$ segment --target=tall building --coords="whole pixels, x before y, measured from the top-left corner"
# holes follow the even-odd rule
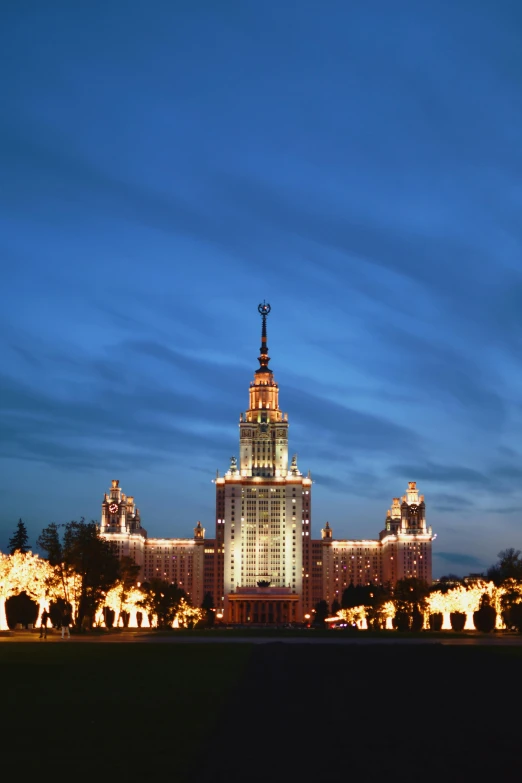
[[[279,389],[269,364],[266,323],[271,306],[263,302],[258,309],[262,319],[261,342],[259,362],[249,389],[249,408],[239,416],[239,460],[233,456],[230,467],[224,476],[216,478],[216,540],[223,543],[223,596],[225,617],[231,622],[294,622],[301,618],[303,606],[309,599],[309,573],[307,568],[310,545],[312,480],[309,475],[304,477],[298,468],[296,455],[288,464],[288,416],[279,408]]]
[[[115,543],[120,556],[130,555],[141,568],[141,582],[155,577],[176,582],[186,590],[195,605],[200,605],[205,593],[211,593],[216,608],[229,623],[281,624],[299,622],[324,598],[329,604],[342,598],[342,592],[351,584],[392,583],[405,577],[418,577],[428,582],[432,580],[431,558],[432,530],[426,526],[424,497],[419,495],[415,482],[410,482],[402,499],[394,498],[379,538],[374,540],[335,540],[328,521],[322,531],[322,539],[312,540],[311,496],[313,479],[299,471],[296,454],[289,460],[288,437],[288,416],[279,407],[279,388],[271,368],[267,340],[267,319],[271,306],[265,302],[257,307],[261,317],[261,344],[258,367],[250,384],[248,409],[239,415],[239,451],[224,475],[215,477],[216,497],[215,539],[205,539],[205,530],[198,521],[192,539],[149,539],[132,496],[125,496],[116,479],[102,501],[101,534]]]

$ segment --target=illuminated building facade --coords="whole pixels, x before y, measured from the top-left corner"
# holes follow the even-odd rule
[[[424,497],[419,495],[415,482],[409,482],[406,494],[401,498],[394,498],[378,540],[334,540],[332,530],[327,522],[322,532],[322,551],[321,556],[323,596],[330,605],[335,600],[340,601],[344,591],[351,583],[355,585],[378,584],[394,584],[400,579],[413,577],[432,583],[432,529],[426,525]]]
[[[262,318],[262,330],[259,363],[249,390],[249,408],[240,415],[239,460],[232,458],[230,467],[224,476],[216,478],[216,540],[223,551],[223,595],[225,617],[231,622],[285,623],[298,621],[310,599],[309,571],[306,567],[309,559],[311,520],[311,477],[302,475],[298,468],[296,455],[288,462],[288,416],[280,410],[278,386],[269,367],[266,322],[271,307],[264,302],[258,308]]]
[[[205,542],[205,531],[199,521],[194,529],[194,539],[172,539],[148,538],[146,530],[141,527],[140,513],[134,503],[134,498],[123,493],[118,480],[112,480],[111,490],[103,496],[102,506],[100,534],[111,542],[120,557],[129,556],[140,566],[139,581],[144,582],[156,578],[181,585],[196,606],[200,606],[203,599],[205,586]]]
[[[327,522],[319,540],[312,539],[312,477],[299,471],[296,455],[289,462],[288,437],[288,415],[279,408],[279,389],[269,365],[266,322],[271,307],[264,302],[258,308],[262,321],[259,366],[250,385],[248,410],[239,416],[239,457],[232,457],[226,474],[215,477],[216,497],[215,539],[205,539],[205,530],[198,521],[193,539],[148,539],[132,497],[123,494],[116,479],[102,501],[101,534],[115,543],[120,556],[130,555],[141,568],[140,581],[159,578],[180,584],[196,606],[200,606],[205,594],[211,593],[216,608],[228,623],[282,624],[301,621],[320,600],[340,600],[348,584],[393,583],[411,575],[431,582],[431,528],[426,527],[424,498],[418,494],[415,482],[410,482],[402,500],[394,498],[378,540],[334,540],[331,528]]]

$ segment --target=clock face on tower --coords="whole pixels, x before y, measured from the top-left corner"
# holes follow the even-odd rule
[[[115,514],[118,510],[118,506],[116,503],[112,503],[109,505],[109,509],[110,513]]]

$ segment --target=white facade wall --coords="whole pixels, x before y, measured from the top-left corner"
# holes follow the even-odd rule
[[[303,578],[303,502],[305,491],[309,499],[311,479],[293,476],[282,479],[271,480],[258,478],[236,480],[224,477],[215,481],[224,485],[225,499],[225,517],[219,524],[224,525],[224,595],[240,587],[256,587],[259,581],[269,581],[272,587],[291,588],[292,592],[301,593]],[[310,525],[308,509],[306,516],[308,529]]]

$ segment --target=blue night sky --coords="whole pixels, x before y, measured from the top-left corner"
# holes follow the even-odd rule
[[[3,118],[0,133],[1,199],[1,380],[0,549],[4,549],[19,517],[26,522],[33,543],[46,523],[99,518],[101,498],[114,477],[136,500],[150,536],[190,536],[197,519],[214,535],[214,472],[225,471],[237,450],[239,413],[246,409],[261,336],[257,303],[269,301],[268,341],[282,409],[290,415],[290,450],[314,479],[314,536],[329,519],[336,537],[377,537],[391,501],[414,479],[426,498],[428,521],[436,531],[434,575],[484,570],[506,546],[522,547],[522,184],[522,4],[517,1],[336,1],[88,2],[8,3],[3,12],[0,39]]]

